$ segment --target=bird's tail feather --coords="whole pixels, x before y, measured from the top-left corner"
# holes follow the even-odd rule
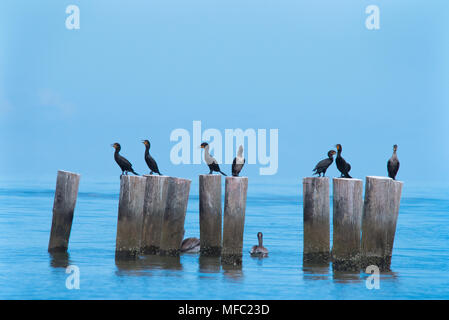
[[[135,175],[139,176],[138,172],[137,174],[132,168],[131,172]]]
[[[221,171],[219,171],[222,175],[227,176],[226,174]]]

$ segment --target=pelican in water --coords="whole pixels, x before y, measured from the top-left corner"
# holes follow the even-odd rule
[[[250,252],[251,256],[260,257],[267,257],[268,255],[268,249],[266,249],[263,245],[263,236],[262,232],[258,232],[257,234],[258,240],[258,245],[253,246]]]
[[[192,237],[191,238],[187,238],[182,241],[181,248],[181,252],[188,253],[198,253],[200,250],[200,241],[198,238]]]

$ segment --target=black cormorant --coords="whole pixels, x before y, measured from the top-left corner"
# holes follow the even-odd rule
[[[121,147],[119,143],[115,143],[111,145],[115,149],[114,158],[117,163],[121,169],[122,171],[122,175],[125,174],[126,174],[127,176],[128,172],[132,172],[133,174],[138,175],[132,168],[132,164],[125,158],[119,154]]]
[[[393,153],[392,157],[388,160],[387,164],[388,176],[394,180],[395,180],[397,173],[399,169],[400,163],[397,156],[397,150],[398,146],[395,144],[393,147]]]
[[[244,146],[240,145],[237,155],[234,159],[232,165],[232,176],[238,177],[240,172],[242,169],[245,162],[245,158],[243,156],[243,147]]]
[[[328,153],[328,158],[321,160],[316,166],[313,170],[314,172],[314,174],[318,174],[320,177],[322,172],[323,176],[324,177],[328,168],[333,162],[334,161],[333,157],[336,153],[336,151],[332,150],[331,149]]]
[[[342,150],[342,146],[339,144],[336,145],[337,151],[336,164],[338,169],[341,173],[341,177],[346,178],[353,178],[349,175],[349,171],[351,170],[351,165],[344,160],[341,156]]]
[[[268,256],[268,249],[266,249],[263,245],[263,236],[262,232],[258,232],[257,235],[259,244],[252,247],[250,254],[253,256],[264,257]]]
[[[218,172],[225,176],[227,175],[221,171],[219,167],[218,163],[215,158],[212,157],[209,153],[209,147],[208,143],[204,143],[206,142],[202,143],[200,147],[204,149],[205,149],[204,157],[205,159],[206,164],[208,165],[210,170],[209,174],[211,174],[214,172],[212,171]]]
[[[190,253],[196,253],[200,251],[200,240],[197,238],[193,237],[191,238],[187,238],[182,241],[180,252]]]
[[[142,141],[145,146],[145,151],[144,158],[150,170],[150,175],[154,174],[152,173],[158,173],[156,174],[162,175],[159,171],[157,164],[153,157],[149,154],[150,144],[149,140],[144,140]]]

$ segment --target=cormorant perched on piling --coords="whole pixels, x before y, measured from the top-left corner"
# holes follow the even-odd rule
[[[126,174],[127,176],[128,172],[132,172],[133,174],[138,175],[132,168],[132,164],[125,158],[119,154],[121,147],[119,143],[115,143],[111,145],[115,149],[114,158],[117,163],[121,169],[122,170],[122,174],[120,175]]]
[[[398,146],[395,144],[393,147],[393,153],[392,157],[388,160],[387,164],[388,176],[394,180],[395,180],[395,178],[399,169],[400,163],[397,156],[397,150]]]
[[[336,151],[332,150],[331,149],[328,153],[328,158],[320,161],[313,170],[315,172],[312,174],[318,174],[320,177],[322,172],[323,176],[324,178],[325,176],[325,174],[328,168],[333,162],[334,161],[333,157],[336,153]]]
[[[268,256],[268,249],[266,249],[263,245],[263,236],[262,232],[258,232],[257,234],[258,240],[258,245],[253,246],[250,252],[251,256],[266,257]]]
[[[156,174],[162,175],[159,171],[157,164],[153,157],[149,154],[150,144],[149,140],[143,140],[142,142],[145,146],[145,151],[144,158],[150,170],[150,175],[154,174],[152,173],[158,173]]]
[[[245,158],[243,156],[243,147],[244,146],[240,145],[237,155],[234,159],[232,165],[232,176],[237,177],[238,177],[240,172],[242,169],[245,162]]]
[[[336,145],[337,151],[336,164],[338,169],[341,173],[341,177],[346,178],[353,178],[349,175],[349,171],[351,170],[351,165],[344,160],[341,156],[342,151],[342,147],[340,143]]]
[[[206,142],[202,143],[200,147],[204,149],[205,149],[204,157],[205,159],[206,164],[208,165],[210,170],[209,174],[211,174],[214,172],[212,171],[218,172],[225,176],[228,176],[220,170],[218,163],[215,158],[212,157],[209,153],[209,147],[208,143],[204,143]]]

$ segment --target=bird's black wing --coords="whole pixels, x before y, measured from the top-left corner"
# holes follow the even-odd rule
[[[212,163],[208,165],[211,170],[219,172],[220,170],[218,163],[215,161],[212,162]]]
[[[119,165],[122,169],[123,170],[129,171],[132,167],[132,165],[127,159],[120,155],[118,155],[116,160]]]
[[[324,159],[319,162],[318,163],[313,170],[314,171],[320,171],[318,170],[323,169],[329,167],[332,162],[332,160],[328,158],[326,159]]]
[[[160,173],[158,167],[158,166],[155,160],[149,155],[145,157],[146,162],[151,171],[158,173]]]

